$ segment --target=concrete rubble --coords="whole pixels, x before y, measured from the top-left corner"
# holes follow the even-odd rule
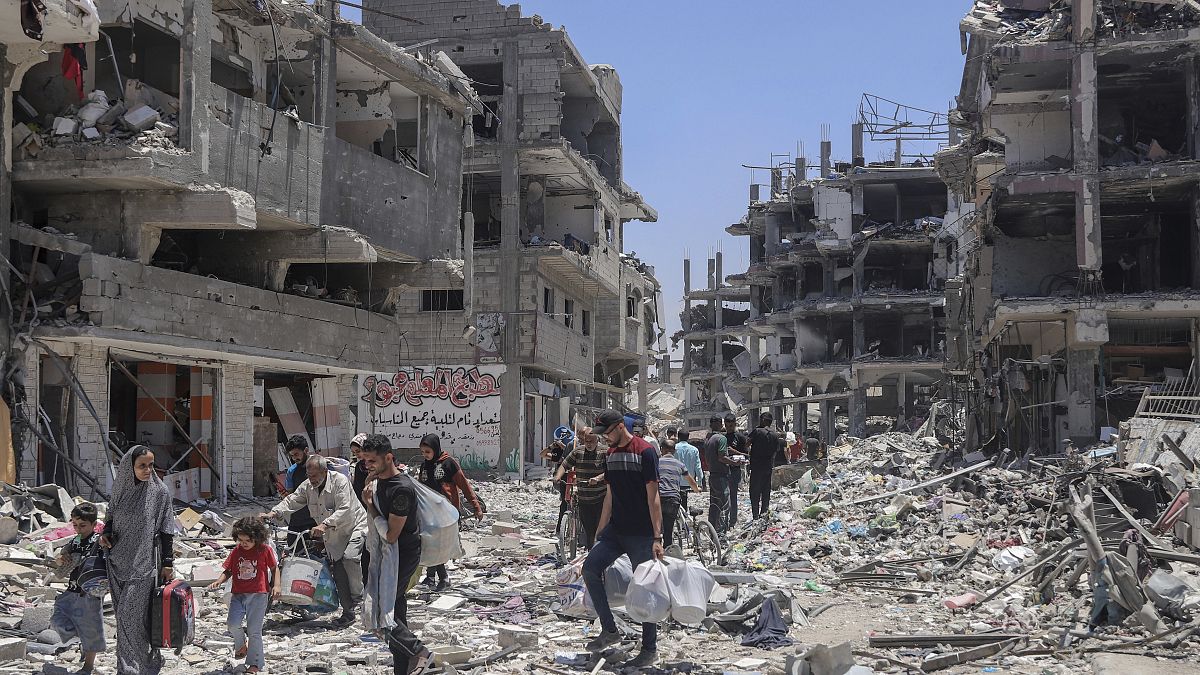
[[[777,466],[771,515],[753,522],[743,513],[720,563],[709,568],[718,583],[709,597],[708,615],[697,628],[666,622],[660,639],[659,668],[670,671],[760,673],[982,672],[1041,673],[1113,672],[1114,664],[1146,656],[1200,664],[1200,556],[1171,537],[1179,523],[1200,522],[1200,509],[1186,503],[1196,490],[1176,494],[1153,465],[1123,463],[1124,453],[1077,452],[1054,458],[985,457],[931,437],[892,432],[862,440],[843,436],[824,461]],[[436,596],[420,585],[410,593],[410,624],[432,648],[444,672],[509,673],[540,671],[555,674],[618,671],[627,651],[588,654],[583,645],[597,630],[594,620],[565,614],[555,538],[556,496],[546,482],[477,482],[489,512],[482,522],[463,522],[464,557],[451,567],[452,590]],[[54,485],[31,489],[9,485],[0,506],[0,581],[0,672],[58,672],[78,658],[77,647],[47,630],[53,601],[69,570],[55,570],[54,556],[72,535],[61,514],[77,501]],[[177,511],[176,570],[201,596],[195,643],[168,657],[166,673],[237,672],[220,596],[199,590],[219,575],[220,563],[233,543],[227,529],[237,516],[261,511],[270,501],[232,500],[224,511],[201,500]],[[328,624],[333,615],[304,620],[280,604],[269,613],[266,633],[268,672],[390,673],[387,647],[357,627],[339,630]],[[773,650],[742,645],[743,639],[769,607],[783,619],[785,644]],[[112,649],[98,660],[101,673],[113,672]],[[636,634],[620,608],[617,616],[631,637]],[[105,617],[111,645],[115,628],[111,615]]]

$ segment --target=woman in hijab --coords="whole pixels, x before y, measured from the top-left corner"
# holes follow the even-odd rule
[[[424,459],[419,472],[420,481],[432,490],[446,497],[456,509],[460,509],[460,495],[465,496],[470,503],[477,519],[481,519],[484,513],[483,507],[466,478],[457,461],[441,449],[440,437],[436,434],[428,434],[421,439],[419,446]],[[440,592],[449,589],[448,571],[445,564],[429,567],[426,577],[422,583],[427,586],[435,586],[436,591]],[[435,583],[434,577],[435,573],[438,578]]]
[[[153,452],[147,446],[137,445],[126,452],[119,462],[104,531],[99,543],[108,550],[107,559],[111,595],[117,624],[117,675],[157,675],[162,668],[163,658],[157,649],[151,647],[145,626],[150,599],[159,582],[173,577],[173,536],[174,521],[171,498],[155,469]]]

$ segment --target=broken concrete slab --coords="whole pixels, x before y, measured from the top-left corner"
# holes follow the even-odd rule
[[[130,111],[121,118],[125,126],[132,131],[145,131],[154,127],[160,121],[160,116],[157,111],[147,106],[141,106]]]

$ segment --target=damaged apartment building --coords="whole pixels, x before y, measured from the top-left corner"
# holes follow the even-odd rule
[[[487,0],[427,1],[367,0],[364,22],[372,31],[401,46],[431,43],[450,56],[483,103],[473,118],[473,144],[466,150],[463,206],[474,235],[466,237],[468,271],[463,280],[443,286],[430,301],[458,311],[431,314],[415,303],[400,309],[409,330],[401,357],[409,364],[428,365],[432,353],[435,365],[476,364],[480,372],[495,374],[500,384],[499,403],[487,409],[499,422],[499,433],[473,456],[458,457],[469,468],[494,466],[510,472],[542,463],[539,454],[556,426],[589,421],[597,408],[623,408],[626,388],[636,383],[638,409],[645,411],[650,370],[660,337],[661,296],[653,270],[624,249],[624,229],[629,220],[656,222],[658,213],[622,180],[621,82],[614,67],[587,64],[563,28],[554,28],[538,16],[523,16],[520,7]]]
[[[953,255],[953,238],[947,235],[946,219],[955,218],[946,187],[933,168],[920,160],[907,161],[898,149],[893,160],[867,164],[863,156],[864,123],[853,124],[851,161],[833,162],[831,141],[822,141],[818,177],[807,178],[805,158],[769,167],[770,185],[751,185],[748,215],[726,230],[732,235],[749,237],[749,265],[745,272],[722,277],[722,255],[709,261],[707,286],[693,288],[689,261],[685,261],[685,305],[683,317],[685,412],[690,428],[704,427],[710,414],[768,411],[798,434],[814,434],[831,443],[843,431],[855,436],[898,428],[914,428],[926,416],[941,374],[945,335],[943,286]]]
[[[965,65],[957,107],[950,116],[963,141],[937,153],[938,172],[974,211],[959,228],[957,249],[962,272],[947,283],[948,365],[959,401],[966,403],[969,445],[1016,452],[1057,452],[1068,439],[1081,447],[1132,416],[1157,411],[1182,420],[1199,420],[1195,364],[1200,298],[1200,104],[1200,6],[1193,2],[1156,3],[1083,0],[981,0],[961,22]]]
[[[106,489],[112,458],[134,442],[152,446],[178,497],[267,494],[282,438],[304,433],[317,450],[340,455],[369,410],[355,389],[362,373],[396,373],[406,361],[402,308],[418,301],[431,278],[462,276],[461,211],[464,149],[479,102],[445,58],[404,51],[355,24],[341,21],[333,4],[256,4],[218,0],[98,1],[91,30],[59,31],[54,12],[82,14],[85,3],[49,0],[44,34],[26,36],[22,50],[8,49],[5,175],[11,182],[10,303],[14,333],[8,369],[21,481],[68,485],[83,494]]]

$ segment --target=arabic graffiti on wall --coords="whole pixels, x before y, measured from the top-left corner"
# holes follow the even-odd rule
[[[497,468],[501,462],[500,443],[501,406],[500,381],[504,366],[415,366],[390,374],[377,374],[359,378],[359,406],[375,404],[374,431],[388,436],[402,460],[416,454],[421,436],[436,432],[442,439],[442,447],[453,455],[465,470],[485,470]]]

